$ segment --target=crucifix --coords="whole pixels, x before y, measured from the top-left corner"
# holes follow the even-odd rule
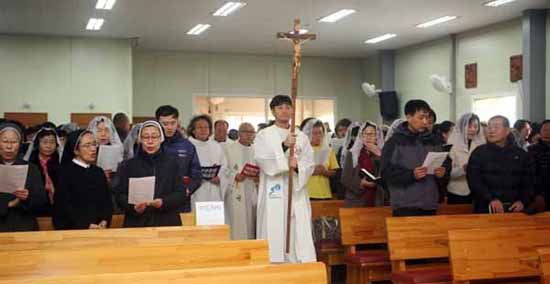
[[[315,34],[300,33],[300,19],[294,19],[294,27],[292,31],[286,33],[282,32],[277,33],[277,39],[283,39],[290,40],[293,46],[294,53],[293,58],[291,81],[291,99],[293,108],[295,108],[298,88],[298,79],[301,63],[301,46],[304,42],[317,39]],[[291,225],[292,207],[293,185],[293,173],[289,173],[288,182],[288,208],[287,213],[286,236],[286,241],[285,250],[287,254],[290,252],[290,235]],[[295,135],[296,115],[294,110],[293,110],[290,123],[290,131],[291,135]],[[295,155],[295,147],[291,147],[289,150],[289,159]]]

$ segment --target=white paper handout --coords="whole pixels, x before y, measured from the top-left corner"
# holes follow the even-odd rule
[[[196,214],[196,225],[221,225],[225,224],[224,207],[224,203],[220,201],[214,202],[195,202]]]
[[[429,152],[426,157],[424,162],[423,163],[422,167],[427,167],[428,169],[427,174],[433,175],[436,168],[437,168],[441,167],[446,158],[447,158],[448,154],[447,152]]]
[[[133,205],[148,202],[152,202],[154,198],[155,179],[154,175],[149,177],[137,178],[129,178],[128,203]]]
[[[14,190],[20,189],[25,187],[28,169],[28,165],[0,165],[0,192],[7,193],[12,193],[16,191]]]
[[[122,160],[123,156],[123,149],[122,145],[100,145],[97,160],[97,166],[105,170],[111,170],[116,173],[118,165]]]

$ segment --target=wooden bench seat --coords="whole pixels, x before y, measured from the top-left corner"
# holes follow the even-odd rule
[[[226,267],[180,270],[129,273],[84,275],[72,276],[51,277],[39,279],[34,279],[25,281],[26,284],[138,284],[216,284],[222,283],[229,284],[249,284],[266,283],[289,284],[326,284],[324,263],[317,263],[293,264],[271,265],[257,265],[234,267]],[[19,280],[11,280],[7,281],[0,281],[0,284],[11,284],[20,283]]]
[[[542,247],[544,248],[540,248],[536,251],[538,251],[540,266],[540,272],[542,275],[542,279],[541,283],[544,284],[550,284],[550,247]]]
[[[340,239],[336,240],[320,240],[315,242],[315,246],[317,254],[317,259],[326,265],[327,275],[327,283],[332,283],[332,266],[341,265],[345,264],[344,261],[344,248],[341,243]],[[338,211],[340,208],[344,207],[344,200],[326,200],[321,201],[311,201],[312,217],[312,222],[322,217],[332,217],[339,218]]]
[[[505,281],[505,283],[516,282],[524,282],[528,283],[539,282],[541,273],[540,268],[539,255],[536,249],[550,245],[550,226],[519,227],[509,226],[505,228],[494,228],[463,230],[449,230],[449,237],[450,259],[454,283],[469,283],[473,281]]]
[[[529,216],[521,213],[514,214],[476,215],[449,215],[414,217],[394,217],[385,219],[388,237],[388,245],[393,274],[392,279],[397,284],[415,284],[428,282],[434,279],[451,281],[448,265],[449,250],[448,245],[448,231],[459,229],[512,227],[524,227],[536,225],[550,225],[550,213]],[[429,261],[427,264],[409,265],[406,262],[412,260],[437,260],[433,263]],[[423,272],[408,273],[411,269],[423,269]]]
[[[341,226],[342,242],[346,249],[347,284],[366,283],[373,281],[384,280],[388,280],[390,269],[389,260],[385,247],[386,242],[385,223],[385,218],[391,216],[392,212],[391,208],[387,207],[369,207],[367,208],[341,208],[339,212]],[[365,250],[357,250],[357,245],[379,245],[381,249]]]
[[[193,242],[214,241],[226,241],[230,240],[230,234],[228,225],[220,225],[218,226],[187,226],[165,227],[131,228],[98,230],[72,230],[2,233],[0,235],[0,252],[5,251],[40,250],[77,249],[84,247],[113,246],[125,246],[134,245],[136,246],[148,244],[177,244]]]
[[[85,275],[90,274],[143,272],[196,268],[236,266],[269,264],[268,243],[264,240],[247,240],[240,241],[206,242],[181,244],[125,245],[103,247],[88,246],[70,250],[36,250],[0,252],[0,256],[3,260],[0,264],[0,280],[15,279],[23,282],[29,279],[53,276]]]

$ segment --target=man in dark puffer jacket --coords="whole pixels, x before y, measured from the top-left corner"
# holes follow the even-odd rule
[[[479,213],[486,213],[490,211],[494,213],[517,212],[523,211],[530,199],[533,188],[533,164],[525,151],[520,148],[514,143],[510,134],[510,127],[509,120],[502,116],[495,116],[490,119],[486,130],[488,143],[477,148],[472,153],[467,166],[467,176],[468,184],[474,196],[474,212]]]

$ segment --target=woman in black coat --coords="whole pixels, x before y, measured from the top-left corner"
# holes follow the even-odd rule
[[[148,121],[143,123],[138,135],[139,149],[139,154],[133,158],[124,162],[120,165],[113,182],[117,201],[119,205],[125,212],[124,227],[175,226],[181,225],[178,209],[184,205],[187,200],[182,178],[178,171],[177,157],[166,155],[161,148],[161,144],[164,139],[162,128],[156,121]],[[129,204],[129,181],[133,178],[142,178],[145,177],[155,177],[154,199],[138,204]]]
[[[38,168],[34,165],[29,165],[23,160],[18,157],[23,135],[19,127],[15,124],[9,122],[0,124],[0,164],[5,165],[28,165],[27,175],[24,188],[17,189],[12,193],[0,192],[0,232],[29,231],[38,230],[38,224],[34,215],[33,211],[44,206],[46,202],[46,196],[45,192]],[[3,189],[3,191],[11,191],[11,189]]]
[[[63,153],[61,167],[56,177],[54,197],[54,225],[56,229],[102,229],[109,226],[113,212],[112,195],[109,189],[106,178],[102,169],[94,165],[96,159],[98,144],[92,132],[87,130],[79,130],[69,134]]]

